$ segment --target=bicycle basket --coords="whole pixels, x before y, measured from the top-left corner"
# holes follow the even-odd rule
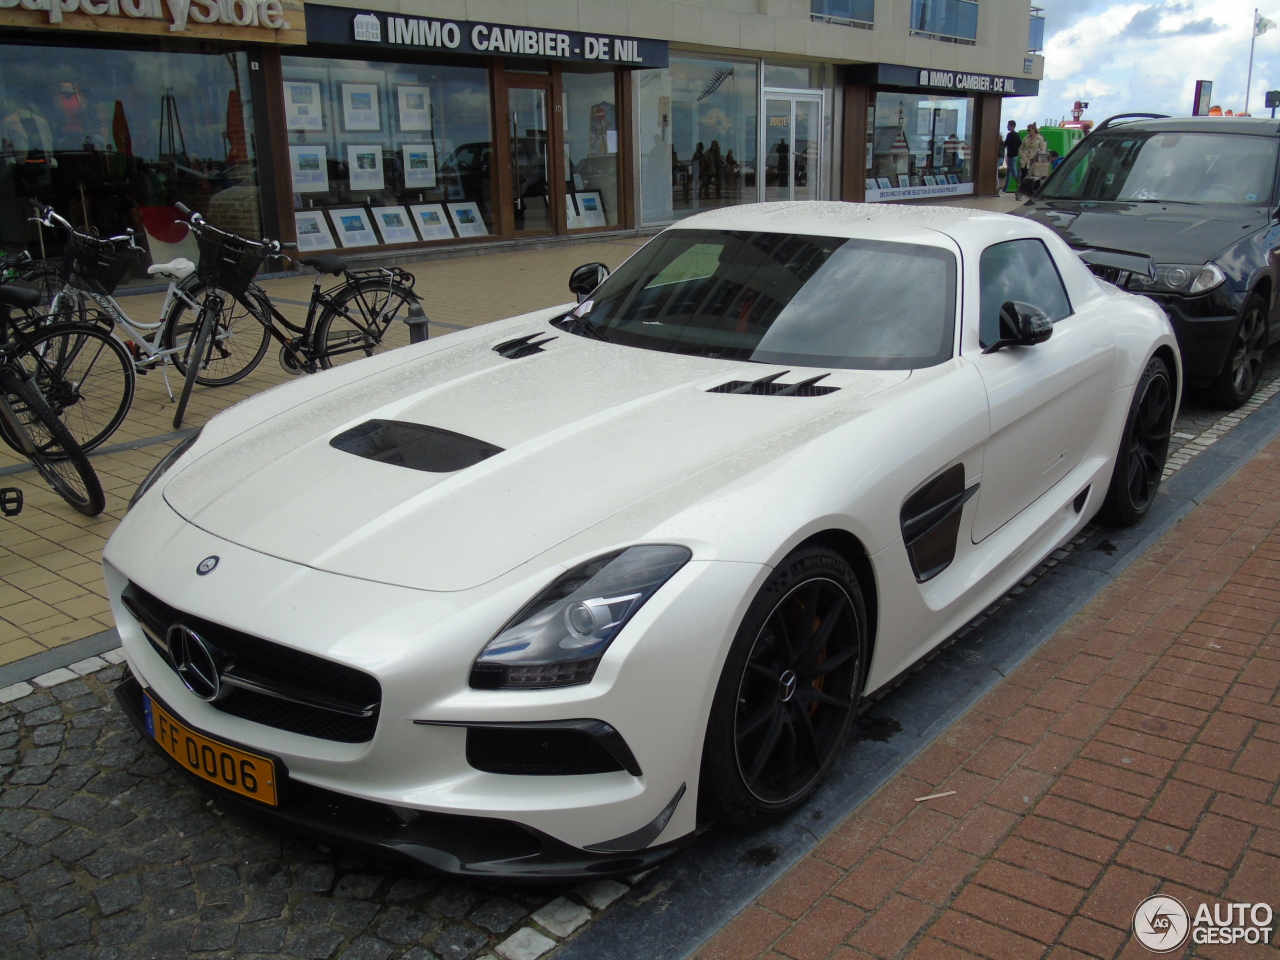
[[[137,249],[127,242],[106,240],[76,231],[72,233],[67,246],[65,261],[65,273],[68,283],[74,287],[103,295],[111,295],[130,268],[137,262]]]
[[[197,275],[206,284],[217,288],[235,296],[243,295],[267,258],[267,248],[262,244],[203,225],[197,236],[199,255]]]

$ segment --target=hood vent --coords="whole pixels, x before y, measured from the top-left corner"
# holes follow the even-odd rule
[[[375,461],[426,472],[451,473],[470,467],[502,451],[500,447],[450,431],[416,423],[374,419],[338,434],[329,442],[333,448]]]
[[[743,394],[762,396],[782,396],[815,397],[835,392],[840,388],[828,386],[817,386],[818,382],[830,375],[825,373],[796,383],[787,384],[776,382],[791,371],[788,370],[752,381],[733,381],[711,388],[708,392],[716,393]]]
[[[493,347],[493,351],[508,359],[518,359],[541,352],[543,345],[555,339],[555,336],[548,336],[540,340],[536,339],[541,334],[530,334],[530,335],[501,343]]]

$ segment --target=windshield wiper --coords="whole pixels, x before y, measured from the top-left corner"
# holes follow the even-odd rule
[[[557,326],[583,336],[605,342],[611,342],[601,328],[570,312],[554,321]]]

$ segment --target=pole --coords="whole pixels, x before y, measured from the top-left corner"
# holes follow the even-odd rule
[[[1254,55],[1254,46],[1256,42],[1258,19],[1258,9],[1255,7],[1255,15],[1250,27],[1251,35],[1250,54],[1248,68],[1244,106],[1244,111],[1247,115],[1249,111],[1249,95],[1251,83],[1252,63]]]

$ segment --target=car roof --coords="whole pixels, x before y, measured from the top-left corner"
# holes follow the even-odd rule
[[[1154,132],[1200,132],[1242,134],[1274,137],[1280,134],[1280,122],[1267,118],[1237,117],[1201,117],[1175,117],[1160,119],[1140,119],[1129,121],[1122,121],[1094,132],[1094,135],[1120,135],[1131,131]]]
[[[782,201],[777,202],[731,206],[695,215],[680,221],[667,229],[700,229],[777,232],[848,237],[865,236],[868,227],[880,227],[874,232],[883,235],[886,228],[902,227],[909,231],[932,230],[950,237],[966,224],[984,220],[1014,219],[1000,213],[956,206],[854,203],[835,201]]]

